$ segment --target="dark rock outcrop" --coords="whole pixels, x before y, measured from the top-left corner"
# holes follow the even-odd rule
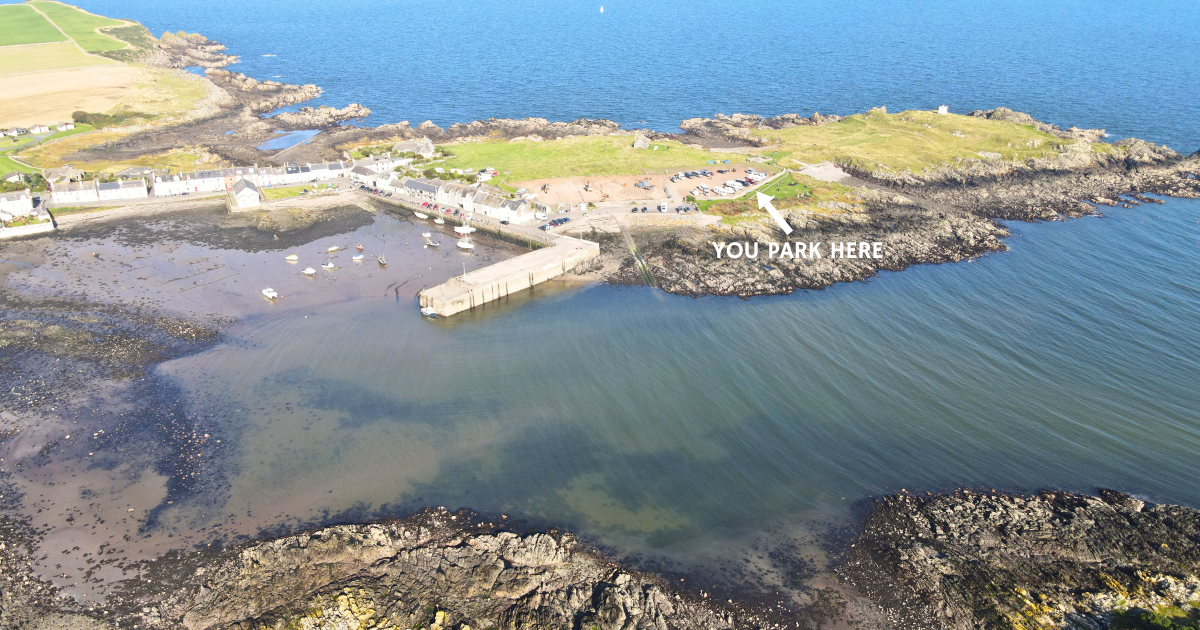
[[[1155,505],[1114,491],[1103,491],[1096,497],[1051,490],[1034,496],[965,492],[934,496],[895,495],[875,501],[839,572],[869,597],[888,608],[900,627],[950,629],[1007,628],[1108,628],[1116,616],[1136,617],[1139,611],[1171,609],[1186,613],[1200,597],[1200,511],[1180,506]]]
[[[310,84],[302,85],[293,85],[270,81],[259,81],[241,74],[219,69],[209,69],[205,70],[205,76],[227,92],[237,101],[254,113],[266,113],[282,107],[309,100],[321,94],[321,90],[318,86]]]
[[[224,54],[225,46],[217,42],[211,41],[201,34],[190,34],[181,31],[175,34],[166,31],[155,46],[163,53],[157,57],[155,64],[162,67],[183,68],[198,66],[210,69],[222,68],[237,62],[238,56]]]

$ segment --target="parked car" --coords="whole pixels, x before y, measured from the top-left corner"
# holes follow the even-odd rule
[[[502,225],[508,225],[511,223],[507,220],[501,220],[500,223]]]

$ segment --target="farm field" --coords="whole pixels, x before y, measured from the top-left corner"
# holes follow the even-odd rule
[[[96,28],[124,25],[128,22],[99,16],[86,12],[80,9],[57,2],[45,1],[27,3],[45,14],[64,32],[85,50],[92,52],[117,50],[126,47],[126,43],[95,32]]]
[[[54,25],[30,6],[21,4],[0,5],[0,47],[5,46],[48,43],[68,40]]]
[[[703,165],[719,155],[688,147],[677,142],[659,142],[651,144],[659,149],[633,149],[633,136],[588,136],[541,142],[526,141],[514,142],[473,142],[451,145],[445,147],[456,156],[440,165],[445,168],[495,168],[502,172],[510,171],[506,181],[520,181],[577,176],[638,175]]]
[[[74,43],[64,42],[0,48],[0,76],[90,66],[116,66],[120,63],[101,57],[84,54]]]
[[[38,123],[47,124],[70,121],[73,111],[106,111],[136,94],[138,90],[136,83],[145,72],[140,69],[111,62],[107,67],[79,68],[27,74],[0,76],[0,127],[25,126]]]

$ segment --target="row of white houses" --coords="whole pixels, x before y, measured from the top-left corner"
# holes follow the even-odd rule
[[[333,162],[318,164],[295,165],[291,164],[281,167],[236,167],[160,176],[154,176],[153,195],[159,197],[195,193],[231,191],[237,181],[244,180],[255,184],[258,188],[301,183],[326,181],[347,176],[354,168],[360,168],[373,174],[390,173],[398,166],[409,164],[412,159],[385,157],[381,156],[357,161]]]
[[[0,131],[0,136],[8,136],[15,137],[27,134],[40,134],[47,133],[51,131],[62,131],[74,129],[75,125],[72,123],[61,123],[56,125],[50,126],[36,124],[28,128],[13,128]]]
[[[468,185],[452,181],[430,180],[422,178],[393,178],[387,173],[372,174],[369,170],[356,168],[351,170],[351,176],[355,181],[383,191],[457,208],[469,213],[478,213],[497,219],[519,224],[534,221],[536,208],[526,200],[507,199],[498,194],[500,189],[484,184]]]
[[[146,183],[143,178],[109,182],[100,182],[96,180],[89,180],[78,182],[64,182],[53,184],[51,190],[51,201],[56,205],[126,200],[146,198],[148,194]]]

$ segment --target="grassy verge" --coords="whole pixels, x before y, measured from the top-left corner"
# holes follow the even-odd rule
[[[118,50],[126,47],[126,43],[96,32],[97,28],[120,26],[126,25],[125,21],[98,16],[59,2],[38,1],[29,3],[47,16],[64,32],[85,50],[91,52]]]
[[[456,155],[440,165],[446,168],[476,169],[490,167],[503,172],[508,171],[507,181],[521,181],[537,179],[577,176],[633,175],[704,165],[714,159],[715,154],[673,142],[654,143],[658,150],[632,148],[632,136],[588,136],[541,142],[526,141],[516,142],[476,142],[453,145],[448,149]]]
[[[21,227],[31,225],[36,225],[43,222],[34,217],[36,216],[29,216],[21,217],[2,224],[6,227]]]
[[[869,170],[881,169],[918,172],[962,159],[981,159],[981,152],[1008,160],[1054,156],[1069,142],[1039,131],[1031,125],[959,115],[941,115],[927,111],[907,111],[891,115],[878,108],[869,112],[848,117],[839,122],[820,126],[801,126],[778,130],[755,131],[760,138],[779,145],[773,154],[782,166],[829,161],[860,166]]]
[[[276,188],[266,188],[262,189],[264,196],[268,201],[293,197],[300,196],[314,189],[312,185],[299,186]]]
[[[56,217],[72,214],[77,214],[97,212],[112,209],[121,206],[104,206],[100,207],[60,207],[50,208],[50,213]]]
[[[67,39],[47,19],[28,5],[10,4],[12,5],[0,5],[0,46],[21,45],[64,41]]]

